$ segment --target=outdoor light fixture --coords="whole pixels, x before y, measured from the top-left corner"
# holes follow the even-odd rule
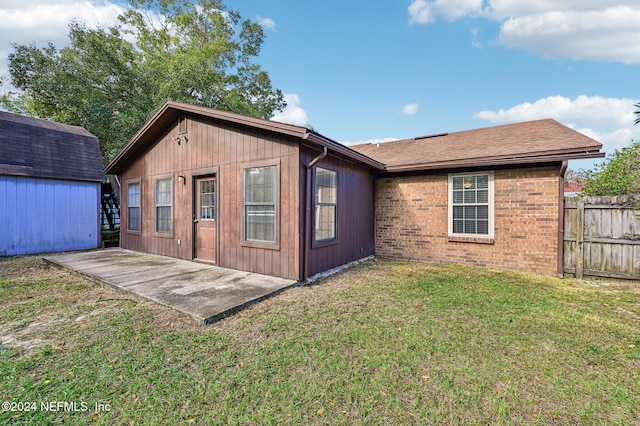
[[[176,137],[172,137],[172,139],[173,141],[178,143],[179,146],[182,142],[188,142],[188,139],[186,135],[180,135]]]
[[[178,176],[178,181],[183,183],[183,185],[186,185],[186,181],[185,176],[181,175]]]

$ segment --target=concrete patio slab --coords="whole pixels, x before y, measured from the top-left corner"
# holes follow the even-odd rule
[[[209,324],[227,316],[296,284],[293,280],[234,270],[162,256],[143,253],[117,248],[95,251],[59,254],[43,257],[46,261],[81,274],[124,291],[134,293],[187,314],[204,324]]]

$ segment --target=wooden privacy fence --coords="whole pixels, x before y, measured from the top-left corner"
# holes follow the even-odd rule
[[[584,275],[628,279],[640,279],[640,196],[619,196],[617,197],[565,197],[564,215],[564,272],[573,274],[581,279]]]

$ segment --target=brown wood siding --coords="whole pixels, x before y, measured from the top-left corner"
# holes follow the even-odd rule
[[[314,189],[311,184],[311,249],[309,253],[309,275],[313,275],[374,254],[375,245],[374,232],[374,191],[375,179],[370,171],[353,163],[344,161],[329,155],[315,166],[337,171],[337,239],[335,244],[328,242],[317,244],[313,241]],[[305,166],[320,152],[305,148],[301,157],[301,174],[300,172],[302,208],[301,216],[304,217],[304,198]]]
[[[123,184],[122,193],[123,230],[120,243],[123,248],[175,257],[189,260],[193,259],[193,187],[195,177],[216,174],[218,182],[218,191],[216,204],[218,227],[218,266],[290,278],[299,280],[300,270],[299,230],[298,226],[300,209],[298,177],[299,165],[298,155],[299,147],[296,141],[288,140],[286,136],[270,134],[262,131],[223,123],[207,118],[188,115],[186,140],[179,143],[172,139],[178,136],[177,122],[149,149],[129,166],[121,176]],[[274,164],[278,163],[280,171],[279,246],[278,250],[243,246],[243,166],[262,160],[273,160]],[[155,180],[164,177],[173,177],[173,234],[168,237],[155,234]],[[141,178],[141,234],[126,232],[126,181]],[[185,177],[184,183],[178,179],[180,175]]]

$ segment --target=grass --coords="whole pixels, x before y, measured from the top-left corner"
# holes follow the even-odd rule
[[[201,326],[173,310],[99,286],[44,264],[37,256],[0,260],[0,401],[37,402],[37,411],[0,411],[0,424],[335,424],[340,425],[449,424],[640,424],[640,286],[636,283],[589,282],[453,266],[435,266],[374,260],[321,281],[316,285],[292,289],[211,326]],[[77,402],[77,411],[46,412],[39,404],[48,401]],[[103,410],[95,411],[95,403],[103,404]]]

